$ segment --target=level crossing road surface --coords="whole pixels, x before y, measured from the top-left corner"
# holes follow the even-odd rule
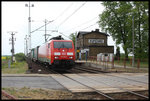
[[[93,90],[87,87],[91,87],[98,90],[103,92],[104,93],[125,92],[124,91],[124,90],[137,91],[146,90],[150,89],[148,87],[149,84],[148,79],[148,73],[104,73],[106,74],[101,73],[97,74],[82,73],[80,74],[64,74],[65,76],[57,74],[2,74],[2,88],[9,87],[18,87],[23,88],[21,87],[38,88],[50,89],[63,90],[68,90],[72,92],[92,92]]]

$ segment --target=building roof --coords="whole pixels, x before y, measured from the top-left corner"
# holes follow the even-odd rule
[[[97,30],[89,32],[85,31],[79,31],[77,37],[77,39],[80,34],[82,35],[89,34],[93,32],[98,32],[96,33],[102,34],[108,36],[110,36],[108,34],[103,32],[99,32],[99,29],[95,29]]]

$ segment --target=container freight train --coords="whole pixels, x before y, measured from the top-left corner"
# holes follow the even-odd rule
[[[50,41],[40,46],[35,47],[37,48],[32,49],[30,55],[31,53],[31,57],[32,61],[41,62],[46,64],[50,66],[52,69],[57,70],[65,70],[70,69],[74,66],[75,62],[75,52],[74,45],[72,41],[73,40],[65,40],[60,36],[56,37],[54,37],[50,39]]]

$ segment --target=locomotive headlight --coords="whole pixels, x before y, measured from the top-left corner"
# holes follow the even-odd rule
[[[74,57],[69,57],[71,59]]]
[[[54,52],[54,55],[60,55],[60,52]]]
[[[55,57],[55,59],[58,59],[60,57]]]
[[[73,53],[72,52],[68,52],[67,55],[73,55]]]

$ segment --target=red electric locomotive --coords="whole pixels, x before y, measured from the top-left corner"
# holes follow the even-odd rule
[[[57,69],[61,70],[70,69],[72,68],[75,62],[75,52],[74,45],[72,40],[63,40],[63,37],[62,39],[60,35],[59,37],[55,37],[53,38],[48,42],[43,45],[38,47],[34,49],[35,53],[34,55],[36,56],[36,60],[46,63],[49,63],[47,64],[51,65],[52,69],[56,69],[57,71]],[[35,55],[36,54],[38,55]]]

